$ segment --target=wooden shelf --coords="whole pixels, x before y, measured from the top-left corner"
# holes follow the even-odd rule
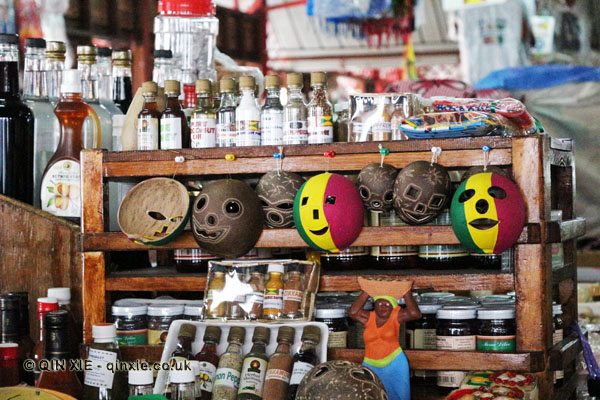
[[[576,333],[572,333],[562,341],[553,346],[550,351],[549,364],[549,369],[552,371],[561,370],[565,370],[571,362],[572,363],[583,350],[581,342],[578,335]],[[587,334],[586,329],[583,334]]]
[[[586,230],[586,222],[584,218],[576,218],[574,219],[560,222],[556,221],[551,221],[547,223],[546,243],[560,243],[583,236]]]
[[[568,263],[563,265],[552,268],[552,276],[553,284],[558,284],[568,279],[575,279],[577,276],[577,269],[576,264],[572,263]]]

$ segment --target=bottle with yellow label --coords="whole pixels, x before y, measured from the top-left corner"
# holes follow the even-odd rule
[[[279,264],[269,264],[267,271],[268,277],[267,283],[265,285],[265,291],[263,307],[263,317],[270,319],[276,319],[281,315],[283,307],[283,293],[284,285],[282,279],[282,275],[284,271],[283,265]]]

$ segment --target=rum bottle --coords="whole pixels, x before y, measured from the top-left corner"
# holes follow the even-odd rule
[[[159,123],[161,115],[156,102],[156,99],[158,88],[156,83],[150,81],[142,83],[142,94],[144,98],[144,104],[142,109],[138,115],[137,142],[137,146],[138,150],[159,150]]]
[[[239,84],[242,95],[240,102],[236,110],[236,147],[247,146],[259,146],[261,142],[260,111],[255,98],[255,79],[251,76],[242,76],[239,80]]]
[[[289,73],[287,76],[288,100],[284,108],[283,121],[283,145],[296,144],[304,144],[308,143],[307,121],[307,109],[302,92],[303,82],[302,74],[298,73]]]
[[[210,80],[200,79],[196,81],[195,91],[197,96],[195,108],[191,116],[191,148],[210,148],[216,146],[216,113],[210,100],[211,88]]]
[[[232,79],[222,79],[220,82],[220,87],[221,95],[220,106],[217,110],[217,120],[216,143],[217,147],[235,147],[236,141],[236,114],[235,81]]]
[[[261,145],[283,145],[283,107],[281,104],[279,96],[280,94],[280,78],[276,75],[267,75],[265,78],[265,88],[267,91],[267,96],[261,114]]]
[[[110,112],[111,116],[119,115],[123,115],[123,111],[113,102],[113,89],[112,66],[112,61],[111,57],[113,52],[111,48],[107,47],[100,47],[98,50],[97,62],[98,80],[98,95],[100,103]]]
[[[131,50],[127,49],[114,51],[113,50],[112,57],[113,64],[112,69],[112,98],[115,105],[125,114],[126,114],[133,99],[132,94],[132,57]]]
[[[167,98],[167,105],[160,118],[160,149],[178,149],[190,147],[190,134],[186,116],[183,111],[179,100],[180,90],[180,83],[175,80],[167,80],[164,87]]]
[[[326,88],[326,75],[322,72],[313,72],[311,75],[311,86],[313,90],[313,97],[307,107],[307,122],[308,144],[329,143],[333,143],[333,117],[332,106],[328,99]]]
[[[45,70],[46,74],[46,83],[49,100],[54,108],[60,98],[60,89],[62,82],[62,74],[65,68],[65,60],[66,46],[64,42],[56,41],[48,41],[46,44],[46,48],[45,52],[46,60]]]

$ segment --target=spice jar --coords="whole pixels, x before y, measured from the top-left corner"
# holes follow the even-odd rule
[[[284,271],[283,265],[279,264],[269,264],[267,272],[268,276],[267,282],[265,285],[265,292],[263,308],[263,317],[270,319],[275,319],[280,316],[283,308],[283,289],[284,285],[282,281],[282,275]]]
[[[479,331],[477,338],[477,351],[510,352],[515,351],[516,347],[516,332],[515,309],[511,307],[504,307],[497,306],[488,308],[485,307],[478,309]]]
[[[436,336],[437,320],[437,312],[442,306],[439,304],[421,304],[418,305],[422,315],[420,319],[414,321],[410,321],[406,324],[407,344],[407,349],[428,350],[437,350]],[[413,370],[413,380],[415,383],[435,385],[437,380],[437,372],[428,370]]]
[[[229,302],[224,301],[222,294],[223,294],[226,282],[225,279],[225,267],[221,266],[215,266],[211,268],[209,279],[209,285],[206,292],[206,314],[208,318],[222,318],[228,315]]]
[[[239,291],[235,293],[230,304],[230,307],[228,315],[231,319],[244,319],[246,313],[244,309],[246,301],[246,295],[244,291]],[[229,275],[229,283],[234,287],[244,287],[245,285],[244,275],[247,268],[245,267],[234,267],[230,269]]]
[[[301,265],[293,265],[288,268],[287,278],[284,283],[283,294],[283,316],[287,318],[296,318],[303,317],[300,308],[302,303],[304,292],[304,278]]]
[[[258,265],[250,269],[250,280],[248,284],[250,285],[252,292],[246,295],[246,303],[249,308],[247,315],[248,319],[257,319],[262,317],[263,313],[263,306],[265,286],[264,283],[264,276],[266,269],[266,265]]]
[[[242,349],[242,345],[245,339],[245,328],[233,326],[230,330],[228,336],[228,340],[229,344],[226,351],[221,355],[215,375],[212,394],[212,400],[235,400],[237,396],[237,392],[239,387],[243,361],[243,357],[241,353]]]
[[[128,303],[122,303],[117,306],[112,306],[112,314],[116,328],[116,340],[119,345],[146,345],[148,341],[147,336],[148,331],[147,326],[147,306],[136,303],[130,302]]]
[[[307,107],[307,120],[308,144],[329,143],[333,143],[333,125],[332,106],[328,99],[326,88],[326,74],[323,72],[313,72],[311,75],[311,86],[313,90],[313,97]]]
[[[342,308],[323,308],[315,310],[315,319],[316,321],[325,323],[328,327],[329,333],[327,345],[327,348],[348,348],[348,337],[349,327],[347,315],[347,310]]]
[[[149,305],[147,310],[148,318],[148,345],[164,345],[168,332],[169,327],[172,322],[183,317],[184,307],[183,305],[166,304],[157,304],[153,305]]]
[[[153,388],[154,384],[153,377],[153,372],[150,368],[146,370],[142,369],[138,370],[133,369],[128,371],[129,396],[134,396],[149,395],[153,394]]]
[[[293,327],[284,326],[279,328],[277,339],[278,345],[275,352],[270,357],[268,363],[263,390],[263,398],[271,400],[285,400],[287,393],[293,365],[293,359],[290,351],[294,340],[295,332]]]
[[[203,306],[199,305],[185,305],[183,318],[187,320],[194,321],[201,321],[203,318]]]

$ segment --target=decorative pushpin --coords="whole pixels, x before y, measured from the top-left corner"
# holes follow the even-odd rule
[[[176,156],[174,159],[175,162],[178,163],[183,163],[185,160],[184,156]]]
[[[431,163],[432,165],[437,162],[437,160],[440,155],[442,151],[443,150],[439,147],[432,147],[431,149],[432,155],[432,159]]]
[[[230,161],[235,161],[236,159],[235,155],[233,154],[226,154],[225,156],[225,160]]]
[[[491,150],[491,147],[487,145],[485,145],[482,148],[483,153],[484,151],[484,159],[483,170],[484,172],[487,171],[487,167],[489,163],[489,154]]]
[[[326,157],[330,157],[331,158],[335,157],[335,151],[326,151],[322,154]]]
[[[378,145],[379,149],[379,154],[380,152],[381,156],[380,166],[383,167],[384,161],[385,156],[389,155],[390,153],[389,149],[385,148],[380,144]]]
[[[276,153],[273,154],[273,157],[276,159],[283,159],[285,157],[284,154],[276,152]]]

